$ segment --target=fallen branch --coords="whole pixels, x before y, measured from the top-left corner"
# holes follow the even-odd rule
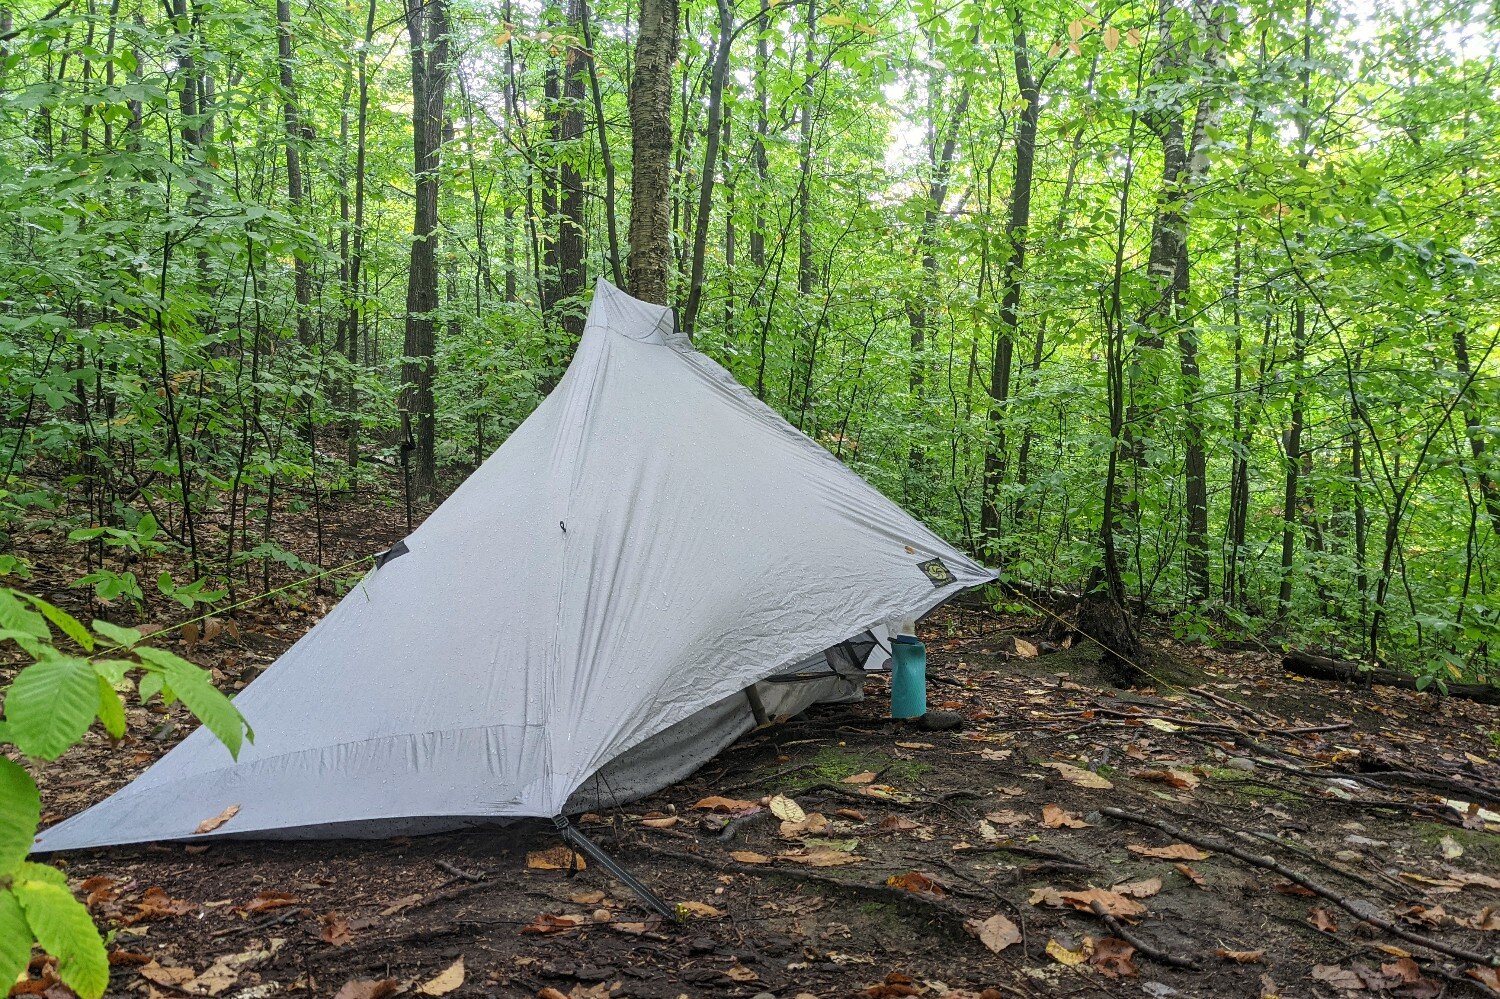
[[[445,860],[437,860],[435,863],[438,868],[456,878],[473,883],[484,880],[487,875],[483,872],[473,872],[464,870]]]
[[[1131,930],[1121,921],[1109,913],[1099,901],[1095,900],[1091,904],[1091,911],[1107,924],[1112,932],[1133,946],[1137,951],[1158,962],[1174,967],[1192,970],[1200,970],[1200,965],[1190,959],[1176,956],[1159,948],[1145,940]]]
[[[1333,659],[1307,652],[1294,650],[1286,653],[1283,659],[1283,666],[1287,671],[1307,677],[1368,687],[1373,684],[1385,685],[1418,692],[1417,678],[1409,674],[1380,669],[1365,669],[1361,664]],[[1425,690],[1491,705],[1500,705],[1500,687],[1492,684],[1448,684],[1440,690],[1434,683]]]
[[[1266,855],[1250,852],[1220,839],[1193,834],[1167,822],[1114,807],[1100,808],[1101,813],[1120,820],[1155,828],[1175,838],[1207,850],[1226,853],[1254,866],[1271,871],[1335,904],[1359,919],[1407,941],[1454,958],[1484,966],[1500,967],[1500,954],[1481,954],[1408,930],[1379,914],[1373,904],[1360,899],[1348,899],[1322,884]]]

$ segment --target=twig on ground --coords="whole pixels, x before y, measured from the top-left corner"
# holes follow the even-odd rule
[[[1174,967],[1192,970],[1200,970],[1200,966],[1190,959],[1176,956],[1153,945],[1125,926],[1125,924],[1109,913],[1098,900],[1091,902],[1091,911],[1102,920],[1117,935],[1135,947],[1137,951],[1158,962]]]
[[[435,861],[436,866],[443,871],[455,877],[471,883],[484,880],[487,875],[483,872],[473,872],[464,870],[448,861],[442,859]]]

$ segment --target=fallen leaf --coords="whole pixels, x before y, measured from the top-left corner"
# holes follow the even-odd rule
[[[519,932],[523,935],[550,935],[567,931],[575,928],[582,923],[580,919],[568,916],[560,916],[544,913],[539,915],[529,924],[523,927]]]
[[[122,925],[131,925],[141,922],[168,919],[194,911],[198,906],[185,900],[172,898],[160,887],[151,887],[144,892],[141,900],[137,905],[136,912],[122,920]]]
[[[1000,826],[1015,826],[1031,822],[1031,816],[1025,813],[1011,810],[1000,810],[985,814],[986,820]]]
[[[1102,974],[1109,978],[1124,977],[1137,977],[1138,970],[1131,960],[1137,948],[1124,940],[1114,937],[1107,937],[1098,941],[1088,963]]]
[[[1484,931],[1500,931],[1500,907],[1484,907],[1474,918],[1472,922],[1473,928]]]
[[[598,905],[604,902],[607,897],[606,893],[601,890],[586,891],[576,892],[570,895],[570,901],[576,904],[585,905]]]
[[[760,865],[772,863],[771,857],[752,851],[733,851],[730,855],[732,859],[738,862],[747,864]]]
[[[138,973],[143,977],[156,984],[172,988],[179,988],[196,978],[196,973],[191,968],[161,965],[154,960],[138,968]]]
[[[738,982],[752,982],[759,981],[759,975],[754,971],[737,962],[724,971],[725,975],[731,979]]]
[[[1028,905],[1044,905],[1054,907],[1061,907],[1066,904],[1057,890],[1049,886],[1034,888],[1028,899]]]
[[[1199,785],[1201,779],[1188,771],[1177,769],[1138,771],[1133,775],[1139,779],[1163,783],[1179,789],[1191,790]]]
[[[1178,863],[1173,865],[1174,869],[1187,878],[1198,887],[1207,890],[1208,884],[1202,875],[1189,865],[1185,863]]]
[[[855,809],[846,807],[835,810],[835,816],[854,822],[862,823],[866,821],[866,816],[861,812]]]
[[[1118,884],[1113,886],[1112,890],[1118,894],[1137,899],[1149,898],[1159,893],[1163,887],[1160,878],[1151,878],[1137,881]]]
[[[920,995],[923,990],[915,986],[911,978],[898,972],[890,972],[881,983],[869,986],[860,991],[859,995],[868,999],[900,999],[907,997]]]
[[[1013,641],[1016,654],[1023,659],[1033,659],[1038,657],[1039,651],[1036,645],[1028,641],[1018,637],[1014,637]]]
[[[335,995],[334,999],[386,999],[400,991],[400,983],[395,979],[352,979],[344,984]]]
[[[868,771],[851,775],[843,778],[843,783],[857,785],[867,785],[873,783],[877,777],[877,773]]]
[[[1091,942],[1086,937],[1083,945],[1077,950],[1072,950],[1053,938],[1049,938],[1045,950],[1048,955],[1058,962],[1067,966],[1076,966],[1085,962],[1092,951]]]
[[[886,881],[887,886],[921,894],[930,894],[941,898],[947,893],[940,884],[928,876],[916,871],[909,871],[902,874],[890,876]]]
[[[1177,843],[1162,847],[1150,847],[1139,844],[1128,844],[1127,849],[1131,852],[1141,856],[1159,859],[1184,860],[1200,861],[1209,858],[1209,854],[1189,844],[1183,843]]]
[[[1059,762],[1044,762],[1042,766],[1057,771],[1063,778],[1080,787],[1095,789],[1112,789],[1114,786],[1112,782],[1096,773],[1070,764]]]
[[[934,744],[923,742],[914,742],[898,741],[894,744],[900,748],[911,750],[926,750],[935,748]]]
[[[566,846],[559,845],[542,851],[532,851],[527,854],[527,868],[534,870],[584,870],[588,867],[583,857]]]
[[[1444,859],[1453,860],[1462,856],[1464,852],[1463,846],[1451,835],[1445,835],[1440,839],[1439,844],[1440,852]]]
[[[352,932],[347,920],[336,912],[331,911],[322,915],[319,920],[322,927],[320,939],[324,942],[333,946],[344,946],[353,942]]]
[[[753,811],[761,807],[755,802],[716,796],[709,796],[690,806],[694,810],[699,810],[731,814],[741,814]]]
[[[1041,822],[1049,828],[1067,828],[1074,829],[1085,828],[1090,825],[1080,817],[1055,804],[1043,805]]]
[[[1259,963],[1265,954],[1264,949],[1249,951],[1229,950],[1220,947],[1216,952],[1217,957],[1239,964]]]
[[[1148,910],[1139,903],[1119,893],[1099,888],[1091,888],[1083,891],[1066,891],[1058,893],[1059,898],[1066,904],[1081,911],[1092,911],[1093,902],[1097,902],[1111,915],[1119,917],[1133,917],[1142,915]]]
[[[1479,982],[1495,993],[1500,993],[1500,969],[1489,967],[1476,966],[1466,970],[1465,974]]]
[[[779,833],[784,838],[797,838],[807,835],[817,835],[827,831],[829,823],[827,817],[819,813],[812,813],[797,821],[784,821],[780,824]]]
[[[908,818],[893,815],[882,819],[878,826],[881,831],[892,832],[909,832],[921,828],[920,824]]]
[[[1337,988],[1358,991],[1365,989],[1365,982],[1358,974],[1353,971],[1341,968],[1335,965],[1317,965],[1312,968],[1311,976],[1314,980],[1324,982]]]
[[[194,832],[196,834],[203,834],[211,832],[223,825],[235,816],[240,810],[240,804],[231,804],[220,813],[212,818],[206,819],[199,823]]]
[[[865,858],[854,854],[832,849],[813,849],[779,854],[780,859],[812,867],[834,867],[863,862]]]
[[[297,904],[297,898],[287,893],[267,890],[259,893],[250,901],[239,907],[239,911],[246,913],[257,913],[272,910]]]
[[[447,994],[456,990],[464,983],[465,977],[464,960],[461,954],[449,967],[418,987],[417,992],[422,995],[439,996]]]
[[[984,920],[970,919],[965,922],[965,928],[974,935],[992,952],[999,953],[1022,939],[1018,926],[1002,914],[996,914]]]
[[[680,822],[680,816],[670,815],[664,815],[660,816],[649,816],[641,818],[641,824],[649,828],[664,829],[672,828]]]
[[[677,903],[678,912],[702,918],[716,918],[724,915],[724,911],[706,903],[695,901],[686,901]]]
[[[1321,907],[1314,907],[1309,912],[1308,921],[1318,929],[1327,933],[1338,933],[1338,925],[1332,915],[1325,909]]]
[[[768,806],[773,815],[782,820],[794,823],[802,822],[806,818],[806,814],[802,807],[790,798],[782,794],[777,794],[770,798]]]
[[[421,894],[413,893],[396,900],[380,911],[380,916],[391,916],[421,901],[423,897]]]

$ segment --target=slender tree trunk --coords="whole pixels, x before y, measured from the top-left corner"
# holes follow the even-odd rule
[[[281,92],[287,178],[287,193],[293,218],[301,223],[304,189],[300,151],[303,138],[294,74],[293,38],[289,0],[276,0],[279,81]],[[310,319],[311,285],[305,253],[293,253],[295,318],[299,343],[307,348],[312,342]]]
[[[563,329],[574,342],[582,335],[585,317],[580,298],[586,285],[585,254],[584,185],[577,161],[584,131],[583,108],[586,66],[590,55],[573,43],[566,49],[558,133],[559,146],[564,157],[560,173],[561,197],[557,236],[559,276],[559,303]],[[585,16],[584,0],[567,0],[568,32],[575,37],[582,34]]]
[[[712,66],[704,149],[703,170],[696,213],[690,266],[689,293],[684,313],[683,332],[692,336],[701,302],[709,224],[711,216],[713,188],[723,121],[723,92],[728,69],[733,26],[733,14],[728,0],[717,0],[719,28]]]
[[[611,151],[601,89],[599,84],[591,21],[587,0],[579,0],[581,7],[581,24],[586,50],[585,56],[604,176],[605,217],[611,273],[614,283],[619,287],[625,286],[618,236],[616,193],[616,171]]]
[[[641,0],[639,33],[635,50],[635,66],[628,93],[629,114],[633,139],[632,162],[632,200],[629,233],[628,279],[632,296],[664,306],[668,301],[668,285],[671,256],[671,170],[672,140],[671,118],[673,67],[678,51],[679,0]]]
[[[416,199],[407,291],[403,375],[403,407],[414,430],[414,462],[413,491],[420,496],[430,496],[436,488],[435,444],[436,418],[434,391],[435,361],[435,313],[438,308],[438,278],[437,257],[440,154],[448,71],[449,33],[445,0],[406,0],[406,18],[411,50],[413,105],[413,141]]]

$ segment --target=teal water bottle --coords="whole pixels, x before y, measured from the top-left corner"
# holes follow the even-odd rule
[[[926,714],[926,657],[924,644],[915,637],[908,635],[897,635],[892,640],[891,717],[901,719],[920,717]]]

